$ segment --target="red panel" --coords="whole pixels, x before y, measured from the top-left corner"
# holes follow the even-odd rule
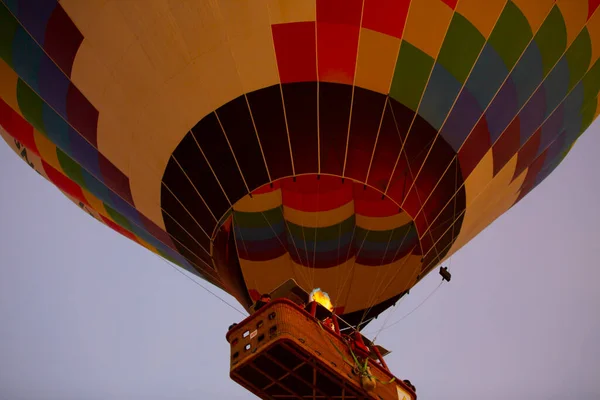
[[[33,127],[0,98],[0,124],[12,137],[23,145],[30,151],[39,156],[39,152],[36,146],[33,133]]]
[[[98,112],[82,93],[72,84],[70,84],[67,95],[67,114],[70,124],[85,138],[95,147],[97,147],[97,134]]]
[[[482,117],[459,151],[458,156],[463,179],[465,180],[475,168],[485,155],[491,146],[490,135],[485,117]]]
[[[387,217],[399,214],[399,206],[388,197],[382,198],[382,193],[368,186],[365,188],[363,184],[359,183],[354,183],[355,212],[358,214],[370,217]]]
[[[44,44],[44,49],[59,67],[67,76],[71,75],[72,66],[77,52],[84,37],[61,6],[58,3],[49,20],[46,28],[46,32]]]
[[[319,80],[322,81],[349,84],[353,84],[358,47],[359,31],[359,26],[354,26],[338,24],[323,23],[319,22],[317,26],[318,66]]]
[[[401,38],[402,36],[409,7],[410,0],[365,0],[362,25],[363,27],[395,37]]]
[[[458,0],[440,0],[447,5],[452,9],[454,10],[456,7]]]
[[[119,225],[104,217],[104,216],[100,216],[105,224],[114,230],[126,237],[136,242],[138,242],[136,236]]]
[[[170,236],[161,228],[152,221],[142,214],[138,213],[144,227],[148,232],[158,240],[173,250],[179,252],[177,248],[174,244]]]
[[[100,169],[103,178],[102,181],[111,189],[131,205],[134,205],[130,189],[128,177],[124,174],[103,155],[99,152],[98,154]]]
[[[588,0],[588,20],[589,20],[600,4],[600,0]]]
[[[352,25],[358,27],[360,22],[363,4],[363,0],[317,0],[316,4],[317,22],[324,23],[339,24]]]
[[[272,31],[278,66],[281,83],[312,81],[316,81],[316,55],[315,22],[299,22],[293,23],[272,25]]]
[[[81,202],[89,206],[80,186],[57,170],[42,160],[42,164],[45,172],[49,180],[62,191],[67,194]]]
[[[537,154],[538,150],[541,140],[541,127],[532,136],[523,146],[519,151],[518,155],[517,164],[514,175],[512,179],[516,179],[534,160]]]
[[[318,180],[316,175],[298,176],[296,182],[288,180],[282,182],[282,192],[283,204],[296,210],[308,212],[329,211],[340,207],[351,201],[353,197],[352,183],[348,179],[343,184],[341,178],[332,176],[322,175]]]
[[[492,147],[493,152],[494,176],[500,172],[500,171],[512,157],[516,154],[520,147],[520,125],[519,118],[517,116]]]

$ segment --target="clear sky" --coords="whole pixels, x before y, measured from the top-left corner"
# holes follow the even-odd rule
[[[255,398],[228,378],[229,349],[224,337],[227,327],[241,316],[166,265],[157,257],[89,217],[19,159],[4,143],[0,143],[0,400],[40,399],[80,400],[95,399],[250,399]],[[413,314],[379,335],[378,342],[394,351],[386,360],[397,376],[415,383],[420,400],[572,399],[581,400],[600,399],[600,270],[598,263],[600,235],[600,124],[596,123],[579,141],[560,167],[540,186],[453,257],[450,268],[454,276]],[[395,322],[421,302],[438,284],[440,276],[433,272],[393,310],[387,324]],[[377,331],[375,323],[367,332]],[[387,319],[384,313],[377,322]]]

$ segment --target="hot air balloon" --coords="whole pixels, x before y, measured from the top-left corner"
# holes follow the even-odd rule
[[[156,0],[150,1],[0,0],[0,135],[23,160],[96,220],[232,295],[249,313],[262,294],[271,293],[273,300],[229,331],[234,378],[262,398],[311,397],[377,398],[347,375],[335,375],[342,368],[315,354],[316,349],[289,336],[286,354],[309,352],[302,365],[320,372],[317,381],[263,350],[282,329],[307,317],[307,336],[344,347],[339,326],[322,337],[318,312],[330,313],[350,329],[359,329],[393,304],[428,274],[548,177],[600,112],[597,97],[600,87],[600,0]],[[380,398],[416,398],[410,381],[376,385],[390,391]],[[304,309],[301,304],[315,287],[327,293],[332,305]],[[366,377],[392,376],[379,356]],[[301,383],[283,383],[268,373],[267,360],[279,371]],[[245,371],[232,356],[244,350]],[[295,312],[297,319],[278,320]],[[356,337],[356,352],[365,338]]]

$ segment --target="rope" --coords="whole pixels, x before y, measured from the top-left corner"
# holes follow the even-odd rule
[[[247,317],[247,314],[241,311],[236,307],[232,305],[228,302],[222,298],[188,275],[183,272],[180,267],[174,265],[169,261],[165,259],[154,253],[153,254],[172,268],[179,273],[203,289],[210,294],[215,297],[223,303],[243,316],[244,318]]]
[[[416,311],[427,301],[433,296],[442,285],[444,281],[443,279],[438,285],[421,303],[408,313],[393,323],[388,326],[382,325],[382,327],[377,331],[375,336],[373,340],[374,343],[376,341],[375,340],[382,331],[386,330],[399,323]]]

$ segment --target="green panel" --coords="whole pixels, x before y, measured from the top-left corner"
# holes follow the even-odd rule
[[[481,34],[468,20],[459,13],[455,13],[450,24],[448,31],[441,48],[437,62],[446,68],[460,83],[464,83],[470,71],[478,57],[485,42],[485,38]]]
[[[12,47],[14,36],[19,25],[5,5],[0,2],[0,56],[8,65],[12,67]]]
[[[22,114],[27,121],[37,130],[45,134],[45,129],[43,121],[43,101],[27,84],[20,79],[18,79],[17,86],[17,100]]]
[[[85,183],[82,171],[81,166],[72,159],[65,153],[57,147],[56,149],[57,157],[62,169],[68,177],[79,185],[83,188],[87,189]]]
[[[390,97],[398,101],[412,110],[416,112],[418,106],[432,69],[434,60],[429,56],[416,47],[406,41],[402,41],[390,91]]]
[[[592,53],[591,40],[587,28],[584,28],[566,52],[566,56],[570,73],[569,90],[582,79],[589,67],[591,61]]]
[[[130,232],[132,232],[132,228],[128,220],[122,215],[113,209],[105,203],[104,202],[104,206],[107,212],[112,219],[119,225]]]
[[[567,34],[565,22],[558,6],[554,6],[539,30],[535,37],[535,41],[538,46],[542,57],[543,72],[544,78],[557,62],[566,49],[567,41]]]
[[[270,224],[273,225],[280,223],[282,221],[283,217],[282,207],[280,206],[275,208],[261,212],[246,212],[234,211],[234,215],[233,217],[235,225],[244,228],[266,227]]]
[[[583,79],[584,91],[584,96],[583,107],[588,107],[593,100],[594,102],[600,90],[600,60],[598,60],[586,74]]]
[[[493,48],[499,53],[509,71],[512,69],[533,36],[531,29],[527,20],[518,7],[511,1],[509,1],[503,11],[495,27],[490,36],[488,41]]]
[[[355,217],[354,215],[339,224],[326,227],[315,228],[303,227],[287,221],[287,225],[292,236],[297,240],[315,241],[315,237],[317,241],[329,241],[338,239],[342,235],[353,230],[355,223]]]
[[[582,128],[581,133],[585,131],[591,124],[593,121],[596,111],[597,106],[597,102],[593,102],[588,106],[583,109],[582,114]]]
[[[369,242],[375,242],[386,243],[390,241],[402,241],[409,238],[410,234],[416,235],[415,228],[413,222],[394,229],[383,231],[369,230],[358,227],[356,228],[355,239],[359,243],[366,239]]]

